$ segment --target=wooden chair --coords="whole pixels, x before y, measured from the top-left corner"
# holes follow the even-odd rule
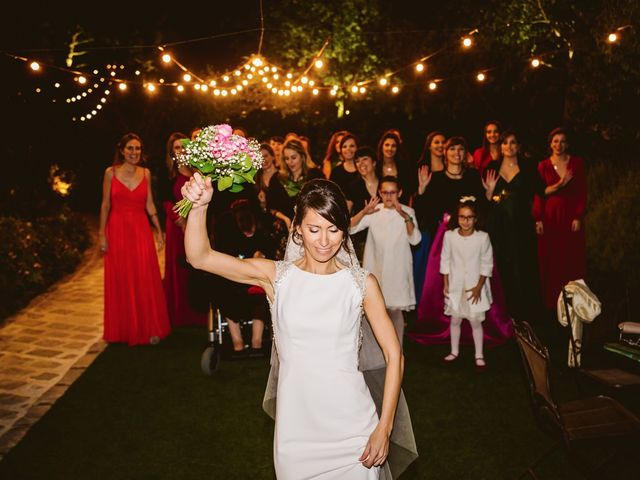
[[[609,458],[596,468],[586,466],[586,459],[577,458],[577,444],[583,442],[597,442],[603,445],[609,443],[612,439],[640,435],[640,420],[617,401],[607,396],[598,396],[560,403],[555,400],[550,380],[550,363],[548,350],[540,341],[528,323],[523,322],[515,324],[515,333],[528,381],[533,410],[536,417],[544,426],[550,425],[555,432],[559,433],[572,461],[581,470],[586,470],[592,475],[597,475],[608,462]],[[534,468],[553,450],[550,449],[530,467],[521,477],[528,474],[535,478]]]

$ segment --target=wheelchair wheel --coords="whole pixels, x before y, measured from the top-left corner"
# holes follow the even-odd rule
[[[209,345],[203,352],[201,358],[201,368],[202,372],[206,375],[212,375],[218,369],[220,362],[220,350],[214,345]]]

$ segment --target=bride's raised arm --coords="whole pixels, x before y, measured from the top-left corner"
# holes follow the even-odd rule
[[[211,249],[206,229],[206,216],[207,206],[212,199],[213,189],[210,178],[203,178],[197,171],[190,181],[186,182],[181,190],[184,197],[194,203],[188,217],[185,233],[185,249],[188,262],[195,268],[219,275],[233,281],[246,284],[262,286],[270,295],[272,289],[272,284],[275,274],[275,261],[264,259],[240,259]]]

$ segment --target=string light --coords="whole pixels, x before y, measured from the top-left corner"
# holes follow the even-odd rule
[[[617,33],[613,32],[608,35],[607,40],[610,43],[616,43],[619,39],[619,37]]]
[[[322,51],[321,49],[303,71],[297,73],[293,71],[287,72],[282,68],[271,64],[259,55],[253,55],[239,66],[221,74],[210,80],[203,80],[169,54],[159,47],[162,52],[161,59],[164,63],[172,62],[180,68],[183,81],[194,84],[194,89],[203,92],[208,92],[210,86],[214,96],[236,95],[245,88],[249,89],[251,85],[263,85],[272,92],[280,96],[289,96],[303,92],[303,86],[308,86],[313,96],[318,96],[323,89],[327,89],[330,95],[335,97],[341,89],[355,95],[359,94],[364,95],[369,87],[377,85],[381,88],[389,88],[391,93],[396,94],[400,92],[400,84],[392,85],[391,80],[401,72],[410,69],[415,69],[415,73],[422,74],[428,70],[427,60],[440,53],[441,49],[431,54],[425,55],[393,71],[388,71],[378,78],[360,78],[357,84],[350,85],[328,85],[318,80],[319,88],[315,88],[315,83],[307,74],[314,67],[318,69],[326,67],[325,62],[320,58]],[[130,80],[117,79],[116,70],[126,70],[124,65],[109,64],[107,68],[107,80],[102,76],[99,82],[116,83],[121,91],[127,90]],[[185,92],[185,85],[165,82],[163,78],[150,83],[141,83],[148,92],[155,92],[160,86],[174,86],[178,92]],[[473,30],[460,38],[463,48],[470,48],[476,44],[473,35],[479,31]],[[607,38],[610,43],[618,42],[621,38],[619,31],[631,25],[615,29]],[[61,69],[76,75],[74,80],[83,85],[88,82],[87,77],[81,72]],[[65,99],[68,104],[85,98],[92,93],[92,89],[88,89],[79,95]],[[487,79],[487,73],[493,68],[486,68],[475,75],[476,81],[483,82]],[[429,91],[435,91],[442,79],[428,81],[426,85]],[[546,64],[538,58],[530,58],[529,62],[533,69]],[[24,58],[18,58],[27,63],[36,71],[42,68],[38,62],[30,62]],[[221,82],[232,82],[223,88],[212,89]],[[85,120],[95,116],[95,112],[84,115]],[[97,77],[99,71],[94,68],[93,73]],[[141,71],[136,70],[134,75],[139,76]],[[59,88],[60,84],[56,83],[54,88]],[[98,89],[98,82],[93,86]],[[231,80],[234,75],[238,79]]]
[[[30,66],[31,70],[35,71],[39,71],[41,68],[40,64],[38,62],[34,61],[32,62],[31,62],[29,66]]]

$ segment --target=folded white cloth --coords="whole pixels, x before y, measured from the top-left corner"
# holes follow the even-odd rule
[[[591,323],[601,312],[601,303],[596,296],[588,287],[582,278],[571,282],[564,286],[567,296],[567,300],[571,300],[565,308],[562,292],[560,294],[557,301],[557,315],[559,323],[564,326],[571,325],[573,336],[576,347],[576,354],[574,357],[573,345],[569,342],[568,363],[569,367],[580,366],[583,325],[585,323]],[[571,318],[567,318],[567,309]]]

